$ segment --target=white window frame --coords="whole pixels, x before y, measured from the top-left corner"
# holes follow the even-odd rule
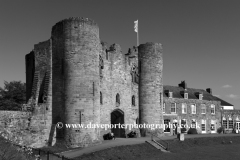
[[[224,116],[222,119],[222,125],[226,130],[228,127],[228,122],[226,118]],[[226,127],[225,125],[226,123]],[[224,122],[225,122],[225,123],[224,124]]]
[[[203,94],[199,94],[199,100],[203,100]]]
[[[192,114],[196,114],[196,110],[196,104],[191,104],[191,112]],[[193,108],[194,105],[194,109]],[[195,111],[194,113],[193,111],[194,111]]]
[[[184,99],[188,99],[188,93],[184,93]]]
[[[176,103],[171,103],[171,114],[176,114],[176,107]],[[175,112],[172,112],[172,104],[174,104],[175,106]]]
[[[166,105],[166,103],[163,103],[163,113],[165,113]]]
[[[191,128],[197,128],[197,123],[196,119],[192,119],[191,122]],[[195,127],[193,127],[193,121],[195,123]]]
[[[216,108],[214,104],[211,104],[211,114],[215,114],[215,108]],[[212,113],[212,107],[214,109],[214,113]]]
[[[205,104],[201,104],[201,114],[206,114],[206,105]],[[204,110],[202,108],[204,107],[205,108],[205,112],[203,113],[202,111]]]
[[[230,116],[227,123],[228,123],[228,129],[232,130],[234,127],[234,122],[232,118]],[[230,123],[230,120],[232,124],[230,125],[229,121]],[[231,129],[230,127],[231,125]]]
[[[169,92],[169,98],[173,98],[173,92]]]
[[[182,114],[187,114],[187,104],[186,103],[182,103]],[[186,112],[184,112],[184,107],[186,110]]]
[[[201,124],[201,131],[202,133],[206,133],[206,120],[202,119]],[[203,129],[202,125],[204,124],[205,128],[204,126],[205,130],[203,132],[202,127]]]
[[[214,130],[211,129],[213,128],[210,128],[211,132],[212,133],[216,133],[216,121],[215,120],[211,120],[211,127],[212,127],[213,124],[214,126]]]
[[[187,132],[187,120],[185,119],[181,119],[180,122],[180,126],[181,128],[185,128]],[[182,121],[185,121],[185,124],[182,124]],[[184,127],[184,125],[185,125],[185,126]]]

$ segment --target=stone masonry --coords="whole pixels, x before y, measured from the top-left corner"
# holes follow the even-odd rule
[[[52,28],[51,37],[48,41],[41,42],[35,45],[33,51],[26,55],[26,70],[27,102],[23,108],[28,114],[28,124],[25,128],[24,135],[29,137],[34,134],[39,139],[33,138],[28,140],[28,145],[40,147],[47,145],[52,145],[55,140],[63,141],[70,147],[83,147],[95,145],[101,143],[103,135],[111,131],[118,137],[125,137],[131,130],[135,130],[139,136],[145,136],[154,132],[150,130],[142,130],[140,135],[140,129],[120,128],[69,128],[63,127],[61,130],[54,126],[60,122],[67,124],[134,124],[138,123],[155,124],[163,124],[161,94],[162,96],[162,49],[161,44],[155,43],[148,43],[135,47],[129,49],[128,53],[123,53],[119,44],[114,44],[108,46],[107,42],[102,42],[99,37],[99,29],[97,24],[91,19],[77,17],[65,19],[57,23]],[[163,130],[155,130],[156,134],[161,137]]]

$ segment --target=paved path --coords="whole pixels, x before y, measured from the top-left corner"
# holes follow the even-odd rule
[[[103,141],[103,143],[99,145],[85,148],[81,149],[77,149],[60,153],[60,154],[70,158],[72,158],[80,156],[84,154],[88,154],[89,153],[98,151],[118,146],[127,145],[131,145],[145,143],[145,141],[150,140],[151,140],[151,137],[142,137],[140,138],[116,138],[116,140],[111,140]],[[240,136],[240,134],[197,134],[193,135],[185,134],[185,139],[189,138],[208,137],[215,137],[232,136]],[[166,140],[174,139],[178,137],[176,135],[174,136],[169,136],[161,137],[161,139]],[[52,160],[51,158],[50,160]]]

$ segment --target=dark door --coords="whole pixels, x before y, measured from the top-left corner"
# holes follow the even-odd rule
[[[117,127],[113,127],[112,130],[113,134],[114,132],[115,137],[121,137],[125,138],[126,137],[125,134],[125,128],[121,127],[120,125],[124,124],[124,112],[120,110],[116,110],[112,112],[111,115],[111,124],[115,125]]]

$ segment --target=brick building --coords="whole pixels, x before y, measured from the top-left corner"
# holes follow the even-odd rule
[[[200,89],[188,88],[186,82],[182,81],[178,86],[172,86],[164,85],[163,113],[164,120],[164,124],[168,124],[170,121],[170,124],[179,124],[183,129],[182,130],[186,132],[189,128],[196,128],[199,133],[216,133],[217,128],[221,127],[221,101],[217,97],[213,96],[210,88],[204,90]],[[173,127],[169,127],[164,130],[166,135],[172,135],[174,131]]]

